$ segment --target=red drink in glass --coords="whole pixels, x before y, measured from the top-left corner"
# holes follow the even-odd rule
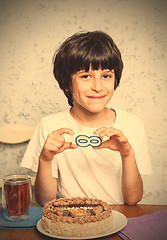
[[[30,197],[30,178],[28,177],[11,177],[6,180],[4,184],[4,190],[6,201],[6,207],[9,213],[14,216],[18,216],[25,215],[28,210],[29,203]]]

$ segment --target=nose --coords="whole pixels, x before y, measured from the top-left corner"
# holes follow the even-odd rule
[[[94,78],[92,84],[92,90],[97,92],[101,92],[102,90],[102,82],[100,78]]]

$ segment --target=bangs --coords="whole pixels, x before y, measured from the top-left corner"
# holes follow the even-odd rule
[[[77,54],[72,56],[73,59],[69,60],[71,61],[69,62],[73,64],[70,67],[73,74],[81,70],[89,71],[90,67],[90,65],[93,70],[98,70],[100,67],[103,71],[103,69],[110,69],[110,70],[114,69],[116,70],[120,64],[120,60],[118,56],[114,52],[113,53],[109,47],[103,44],[99,44],[97,41],[94,45],[91,42],[91,46],[87,45],[86,46],[82,46]]]

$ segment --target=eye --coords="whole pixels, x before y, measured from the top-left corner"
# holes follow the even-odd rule
[[[108,79],[106,78],[111,78],[112,76],[108,74],[104,74],[103,77],[103,78]]]
[[[90,78],[90,76],[91,75],[85,74],[80,77],[86,79]]]

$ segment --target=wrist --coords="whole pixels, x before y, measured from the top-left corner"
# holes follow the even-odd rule
[[[40,153],[39,159],[39,163],[42,163],[47,164],[47,165],[52,163],[52,159],[48,159],[46,158],[41,154]]]
[[[125,154],[121,154],[120,152],[122,160],[124,160],[128,158],[134,158],[135,157],[135,153],[132,147],[131,147],[129,151]]]

